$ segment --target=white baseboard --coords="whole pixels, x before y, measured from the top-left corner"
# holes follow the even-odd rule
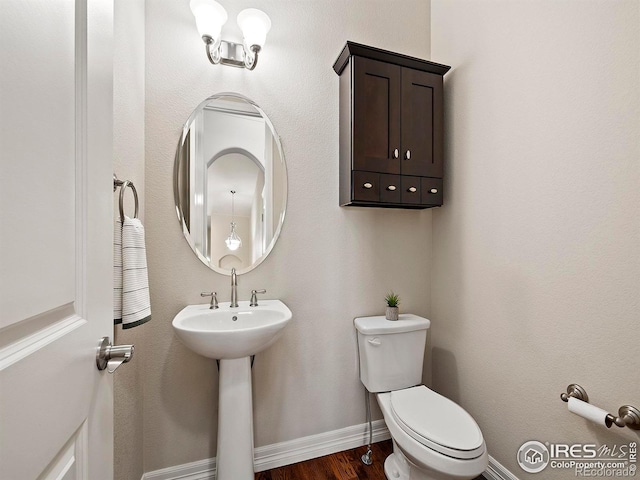
[[[366,423],[341,429],[256,448],[254,452],[254,468],[256,472],[262,471],[303,461],[362,446],[368,444],[368,426]],[[145,473],[140,480],[215,480],[215,457],[190,463]],[[384,420],[375,420],[373,424],[373,443],[391,438]]]
[[[507,469],[493,458],[494,457],[489,456],[489,464],[487,469],[482,475],[489,480],[520,480],[514,475]]]
[[[166,468],[146,473],[142,476],[141,480],[215,480],[215,458],[211,458],[190,463]]]
[[[254,466],[256,472],[262,471],[311,459],[358,447],[368,443],[368,426],[366,423],[341,429],[305,437],[290,441],[278,443],[256,448]],[[372,421],[373,427],[373,443],[391,438],[388,430],[383,420]]]
[[[258,472],[296,463],[365,445],[368,443],[368,429],[366,423],[345,428],[256,448],[254,452],[254,470]],[[216,462],[215,458],[211,458],[194,462],[145,473],[140,480],[215,480]],[[490,455],[488,469],[483,474],[487,480],[520,480]],[[383,420],[375,420],[373,424],[373,443],[389,439],[390,435]]]

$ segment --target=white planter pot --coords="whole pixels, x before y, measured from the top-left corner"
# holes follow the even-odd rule
[[[399,307],[391,307],[387,306],[386,309],[386,318],[387,320],[396,321],[398,320],[399,311]]]

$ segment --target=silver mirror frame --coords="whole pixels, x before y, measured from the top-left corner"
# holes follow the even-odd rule
[[[174,198],[176,211],[183,235],[192,250],[203,264],[220,274],[230,276],[232,270],[226,270],[214,265],[199,251],[195,248],[184,220],[182,207],[180,202],[179,181],[178,182],[182,148],[191,124],[197,115],[201,113],[206,105],[215,100],[225,97],[243,101],[252,106],[256,109],[270,129],[275,140],[282,163],[284,175],[284,205],[280,220],[271,241],[263,254],[250,266],[236,271],[238,275],[250,272],[256,268],[266,259],[273,249],[280,235],[285,220],[288,201],[288,175],[285,157],[280,137],[266,113],[252,100],[240,94],[232,92],[222,92],[211,96],[200,103],[191,114],[183,126],[182,131],[175,154],[173,179],[174,187]]]

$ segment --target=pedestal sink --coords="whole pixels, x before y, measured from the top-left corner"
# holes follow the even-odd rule
[[[172,323],[176,334],[188,348],[203,356],[219,360],[219,405],[216,467],[218,480],[254,480],[253,460],[253,421],[250,356],[267,348],[277,340],[292,317],[292,313],[286,305],[278,300],[261,300],[258,307],[250,307],[248,302],[239,302],[239,307],[231,308],[228,302],[219,303],[219,309],[210,309],[208,304],[187,306],[177,314]]]

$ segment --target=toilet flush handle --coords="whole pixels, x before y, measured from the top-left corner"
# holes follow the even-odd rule
[[[379,346],[381,343],[380,339],[378,337],[374,337],[376,338],[368,339],[368,341],[369,343],[374,346]]]

